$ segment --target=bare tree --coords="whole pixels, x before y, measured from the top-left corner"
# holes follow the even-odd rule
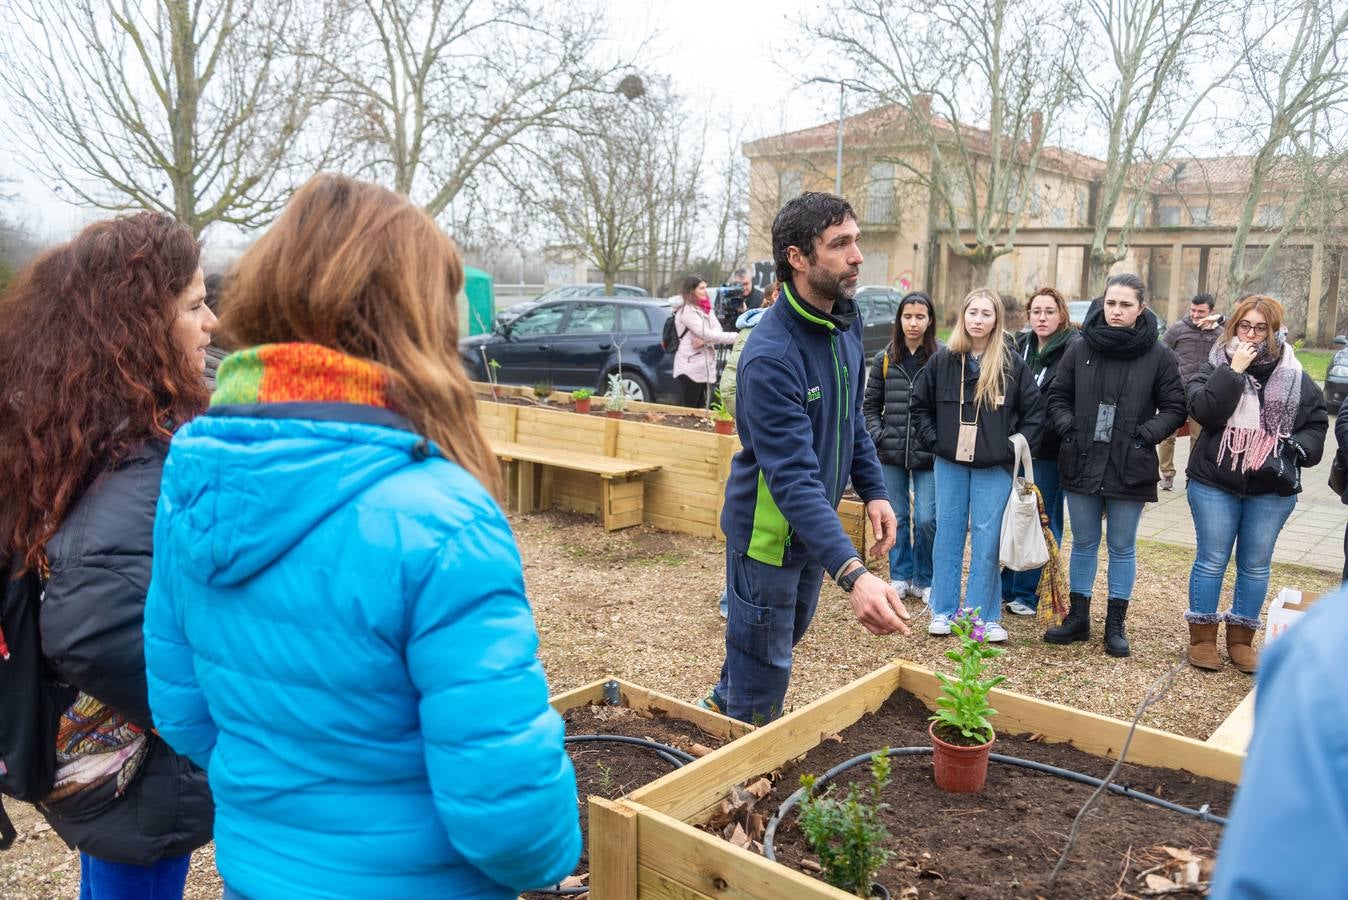
[[[355,0],[349,40],[318,51],[345,109],[351,136],[368,171],[415,199],[434,217],[446,211],[483,165],[508,166],[514,144],[543,130],[564,126],[590,103],[596,90],[611,90],[623,65],[616,63],[596,65],[604,21],[596,11],[561,10],[536,0]]]
[[[560,245],[582,256],[601,272],[610,292],[620,272],[642,271],[649,290],[659,291],[688,260],[694,238],[702,158],[700,141],[686,143],[687,128],[674,127],[685,120],[680,104],[667,85],[649,81],[644,95],[629,100],[617,95],[592,104],[584,116],[574,120],[572,130],[555,132],[543,145],[533,165],[534,177],[519,186],[524,201],[539,210],[556,228]]]
[[[1072,3],[1052,9],[1006,0],[847,0],[831,22],[810,29],[811,38],[824,41],[830,66],[843,59],[853,68],[849,81],[895,105],[890,141],[894,154],[887,160],[930,192],[934,220],[951,233],[951,250],[971,263],[976,284],[986,283],[994,260],[1013,251],[1017,229],[1030,201],[1046,138],[1075,94],[1070,59],[1077,42],[1076,10]]]
[[[1228,81],[1245,58],[1233,36],[1236,6],[1233,0],[1086,0],[1086,8],[1102,45],[1097,52],[1082,54],[1078,74],[1092,123],[1107,135],[1106,165],[1097,185],[1092,240],[1088,255],[1088,283],[1093,294],[1102,291],[1112,265],[1128,256],[1130,235],[1149,209],[1153,184],[1213,92]],[[1196,85],[1193,80],[1197,71],[1208,72]],[[1120,207],[1126,214],[1116,222]],[[1110,232],[1117,234],[1111,245]]]
[[[12,0],[0,21],[0,85],[23,130],[17,136],[28,163],[74,202],[102,209],[155,208],[175,215],[197,234],[216,221],[246,227],[267,223],[282,205],[297,174],[310,172],[326,158],[327,145],[305,134],[316,101],[312,89],[313,68],[286,47],[326,40],[314,3],[296,0],[223,0],[210,4],[185,0]]]
[[[1246,196],[1239,213],[1226,280],[1233,297],[1241,295],[1251,283],[1263,278],[1292,230],[1312,223],[1321,231],[1339,218],[1342,206],[1327,199],[1341,199],[1348,156],[1348,25],[1348,8],[1329,0],[1297,0],[1292,6],[1296,30],[1285,46],[1250,44],[1244,123],[1257,123],[1251,134],[1253,154]],[[1258,239],[1263,249],[1252,266],[1248,264],[1246,251],[1252,230],[1264,232]],[[1279,209],[1279,216],[1260,215],[1270,206]],[[1279,190],[1278,202],[1270,204],[1269,190]]]

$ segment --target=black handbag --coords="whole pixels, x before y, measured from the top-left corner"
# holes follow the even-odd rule
[[[1295,493],[1301,490],[1300,454],[1296,445],[1288,440],[1280,439],[1257,472],[1261,480],[1273,482],[1288,493]]]

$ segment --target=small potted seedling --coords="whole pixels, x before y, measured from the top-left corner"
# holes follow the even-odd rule
[[[500,364],[497,359],[487,357],[485,348],[481,349],[493,399],[500,400],[500,392],[498,379]]]
[[[547,403],[548,399],[553,391],[553,386],[550,381],[544,380],[536,383],[532,386],[532,390],[539,403]]]
[[[959,642],[959,647],[946,651],[945,656],[957,665],[955,677],[935,672],[942,685],[941,695],[936,699],[937,711],[930,719],[929,733],[933,742],[934,775],[938,786],[950,792],[975,793],[981,790],[985,782],[989,756],[995,733],[989,717],[997,713],[987,702],[988,692],[1006,679],[1001,675],[987,677],[988,661],[1004,652],[987,644],[984,624],[975,610],[962,609],[951,624],[951,630]]]
[[[627,396],[620,378],[617,374],[610,374],[608,378],[608,389],[605,396],[606,415],[611,418],[622,418],[627,400]]]
[[[889,897],[888,891],[875,881],[876,874],[893,852],[885,848],[889,833],[882,821],[881,813],[889,806],[881,801],[882,792],[890,781],[890,760],[887,747],[872,756],[870,786],[864,789],[854,782],[849,787],[844,799],[833,797],[831,786],[815,797],[816,776],[802,776],[801,783],[804,793],[800,806],[798,825],[819,858],[822,876],[829,884],[859,897]]]
[[[591,399],[593,394],[593,390],[588,388],[582,388],[571,391],[571,396],[574,404],[574,408],[577,413],[588,414],[591,408]]]
[[[716,401],[711,404],[710,409],[712,417],[714,431],[718,434],[730,435],[734,433],[734,416],[726,408],[718,391]]]

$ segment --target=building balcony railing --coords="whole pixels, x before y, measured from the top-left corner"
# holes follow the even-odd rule
[[[859,216],[859,224],[871,226],[891,226],[896,227],[899,223],[899,210],[897,197],[886,197],[866,196],[861,199],[860,207],[857,211]]]

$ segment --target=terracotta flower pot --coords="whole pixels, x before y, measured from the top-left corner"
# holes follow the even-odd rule
[[[574,398],[574,405],[576,413],[588,414],[591,409],[591,397],[585,397],[583,398]]]
[[[715,434],[729,435],[734,433],[734,420],[715,419],[713,422]]]
[[[934,777],[938,787],[949,792],[960,793],[975,793],[981,791],[985,782],[990,751],[996,737],[981,745],[970,747],[948,743],[937,736],[935,730],[937,723],[932,721],[928,727],[933,746]]]
[[[610,418],[620,419],[623,418],[623,410],[611,410],[606,410],[606,416]]]

